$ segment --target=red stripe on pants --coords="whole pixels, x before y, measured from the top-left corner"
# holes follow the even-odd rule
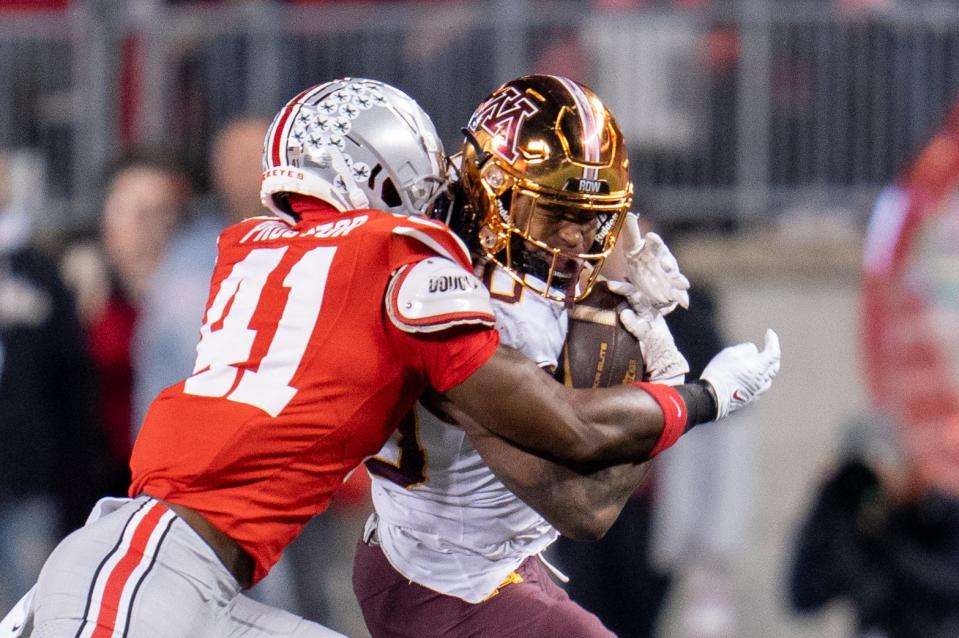
[[[134,530],[130,545],[125,554],[110,573],[103,594],[99,612],[96,618],[96,627],[91,638],[109,638],[114,631],[121,597],[124,589],[132,573],[142,560],[147,543],[157,526],[161,517],[168,511],[166,507],[160,503],[155,503]]]

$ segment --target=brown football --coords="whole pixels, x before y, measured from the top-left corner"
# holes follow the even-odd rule
[[[639,341],[624,328],[619,318],[619,312],[630,306],[625,298],[610,292],[605,281],[601,279],[586,298],[574,306],[570,314],[568,335],[556,377],[568,386],[582,388],[610,387],[614,385],[631,383],[644,378],[645,369]]]

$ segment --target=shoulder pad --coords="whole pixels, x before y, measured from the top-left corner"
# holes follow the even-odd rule
[[[470,324],[495,325],[495,318],[488,292],[477,277],[456,263],[446,258],[433,257],[400,268],[393,274],[387,293],[386,301],[388,314],[394,325],[406,332],[435,332],[459,325]]]

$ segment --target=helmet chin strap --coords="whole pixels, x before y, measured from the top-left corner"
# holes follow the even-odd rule
[[[360,209],[369,208],[369,201],[366,195],[356,184],[352,176],[352,169],[347,165],[342,153],[338,148],[330,146],[323,149],[330,153],[331,163],[333,168],[342,178],[347,191],[346,196],[350,204],[353,209]]]
[[[492,155],[489,153],[483,150],[481,143],[477,140],[472,130],[466,127],[460,128],[466,140],[474,149],[476,156],[477,167],[480,168],[489,160]]]
[[[564,302],[564,306],[567,310],[571,310],[574,306],[579,280],[583,269],[583,265],[581,262],[577,262],[575,271],[569,278],[566,284]]]

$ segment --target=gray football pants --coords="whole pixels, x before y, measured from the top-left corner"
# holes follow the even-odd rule
[[[34,601],[33,638],[195,638],[238,637],[343,638],[341,634],[280,609],[261,604],[241,594],[241,588],[208,545],[181,519],[153,498],[142,496],[127,502],[65,538],[49,557],[40,575]]]

